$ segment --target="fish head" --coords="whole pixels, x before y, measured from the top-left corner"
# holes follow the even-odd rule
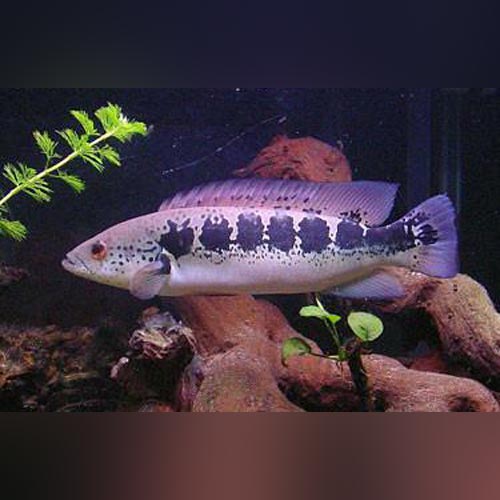
[[[84,242],[69,252],[63,260],[62,265],[65,270],[79,277],[102,284],[123,289],[129,289],[132,278],[155,255],[156,249],[154,245],[150,245],[149,253],[144,253],[147,246],[144,242],[148,239],[147,231],[143,224],[128,221],[108,229]]]

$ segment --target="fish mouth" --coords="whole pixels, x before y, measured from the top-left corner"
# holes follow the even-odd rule
[[[74,270],[76,266],[76,263],[68,256],[67,256],[62,260],[61,264],[62,266],[65,270],[70,272]]]
[[[93,274],[86,264],[82,259],[77,256],[72,256],[66,255],[61,264],[64,269],[69,272],[76,274],[81,274],[85,273],[90,275]]]

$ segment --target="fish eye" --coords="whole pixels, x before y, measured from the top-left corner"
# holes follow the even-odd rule
[[[93,244],[91,250],[91,254],[93,259],[98,260],[103,260],[106,258],[107,252],[107,248],[105,243],[100,241]]]

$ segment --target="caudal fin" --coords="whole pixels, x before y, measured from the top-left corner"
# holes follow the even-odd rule
[[[452,203],[446,195],[440,195],[428,200],[415,209],[402,219],[409,236],[414,238],[416,246],[411,252],[410,260],[410,267],[414,270],[430,276],[441,278],[454,278],[459,271],[458,248],[458,241],[456,223],[456,214]]]

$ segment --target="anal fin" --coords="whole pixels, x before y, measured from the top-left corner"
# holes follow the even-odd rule
[[[405,295],[405,289],[398,279],[387,271],[380,270],[365,278],[339,286],[323,293],[342,297],[340,298],[355,299],[389,300],[399,298]]]

